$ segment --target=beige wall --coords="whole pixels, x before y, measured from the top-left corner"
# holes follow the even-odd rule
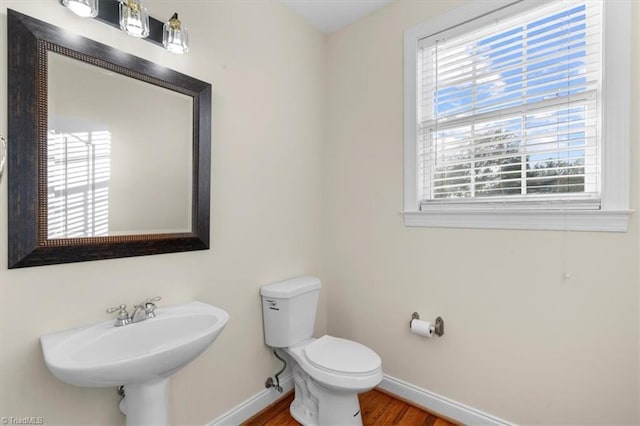
[[[103,309],[122,303],[131,304],[149,296],[163,295],[162,305],[196,299],[220,306],[230,313],[230,322],[210,350],[173,377],[170,390],[171,424],[204,424],[262,389],[265,378],[279,366],[263,344],[261,310],[258,289],[261,284],[303,273],[318,273],[317,226],[321,219],[319,198],[321,170],[319,160],[323,131],[324,79],[324,38],[278,2],[210,1],[146,2],[153,16],[169,17],[176,9],[191,32],[191,52],[185,56],[174,55],[97,22],[76,17],[53,0],[31,1],[0,1],[0,135],[7,133],[6,8],[11,8],[212,83],[213,88],[212,218],[211,249],[206,251],[7,270],[7,178],[0,184],[0,416],[43,416],[47,424],[120,424],[125,420],[117,408],[118,399],[114,389],[86,389],[63,384],[51,375],[43,362],[38,337],[43,334],[110,318]],[[324,315],[320,315],[319,328],[323,329]]]
[[[638,217],[634,214],[628,233],[548,232],[406,228],[399,213],[403,204],[403,116],[402,43],[404,30],[455,6],[461,2],[400,0],[328,38],[328,122],[324,168],[325,185],[323,259],[325,263],[324,278],[329,287],[328,332],[349,337],[371,346],[382,356],[385,373],[513,422],[533,424],[639,424],[638,357],[639,336]],[[430,319],[440,314],[446,321],[446,335],[440,339],[426,340],[410,334],[407,325],[413,310]],[[632,182],[633,208],[638,208],[638,130],[634,123]],[[634,34],[634,93],[638,94],[638,30]],[[634,4],[634,28],[640,25],[638,2]],[[637,95],[632,116],[635,122],[639,112]],[[565,273],[571,274],[571,280],[562,280]]]
[[[45,368],[38,340],[42,334],[108,318],[102,309],[160,294],[168,304],[197,298],[228,310],[232,319],[212,348],[171,379],[172,424],[203,424],[259,391],[278,365],[263,345],[258,286],[267,282],[302,273],[319,273],[325,284],[317,329],[367,343],[381,354],[386,373],[503,418],[522,423],[639,423],[640,342],[639,295],[640,232],[635,214],[627,234],[432,229],[404,227],[399,211],[402,207],[402,34],[405,29],[463,2],[400,0],[326,39],[275,1],[215,1],[147,2],[154,16],[170,16],[175,6],[191,32],[191,53],[177,57],[91,20],[76,18],[52,0],[0,2],[0,62],[6,62],[6,10],[7,6],[214,84],[213,108],[212,249],[207,251],[10,270],[6,270],[7,182],[0,183],[0,416],[43,416],[48,424],[122,424],[114,389],[83,389],[59,383]],[[447,336],[426,341],[408,333],[407,322],[414,309],[426,317],[444,316]],[[633,132],[633,208],[638,207],[638,123]],[[638,76],[639,6],[634,5],[634,76]],[[6,117],[6,67],[0,67],[0,117]],[[639,117],[638,100],[634,99],[633,117]],[[0,134],[6,134],[6,122],[0,119]],[[636,77],[633,94],[640,91]]]
[[[636,199],[635,209],[638,210],[638,203],[640,199],[640,184],[638,184],[640,177],[639,169],[640,171],[640,152],[638,145],[640,138],[640,120],[636,119],[640,116],[640,100],[637,95],[640,92],[640,60],[640,43],[638,43],[640,36],[640,7],[636,2],[633,15],[635,24],[633,27],[633,38],[636,42],[633,48],[634,55],[632,65],[632,76],[636,77],[630,92],[637,96],[632,96],[632,104],[631,117],[636,118],[631,121],[636,125],[631,128],[631,140],[636,149],[635,153],[631,157],[631,169],[634,170],[635,193]],[[638,282],[639,286],[638,297],[638,319],[639,323],[638,332],[638,346],[640,347],[640,234],[635,238],[638,245],[636,265],[638,266]],[[638,423],[640,423],[640,349],[638,351],[638,388],[637,397]]]

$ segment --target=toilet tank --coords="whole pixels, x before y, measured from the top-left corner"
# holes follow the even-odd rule
[[[317,305],[321,282],[318,278],[310,276],[302,276],[269,284],[261,287],[262,304],[265,342],[268,347],[282,348],[291,346],[313,336]]]

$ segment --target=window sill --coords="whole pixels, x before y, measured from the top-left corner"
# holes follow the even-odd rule
[[[473,210],[460,210],[444,209],[440,210],[420,211],[403,211],[405,226],[417,227],[472,228],[481,229],[501,229],[544,230],[589,231],[612,232],[626,232],[632,211],[570,210]]]

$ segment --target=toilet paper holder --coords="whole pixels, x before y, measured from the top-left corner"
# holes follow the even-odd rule
[[[439,337],[443,336],[444,332],[444,320],[439,316],[435,319],[434,328],[434,334],[435,334]],[[418,312],[413,312],[409,324],[409,328],[411,328],[411,321],[415,319],[415,320],[419,320],[420,316]]]

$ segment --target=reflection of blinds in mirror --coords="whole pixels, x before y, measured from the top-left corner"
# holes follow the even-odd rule
[[[109,193],[111,142],[110,131],[70,132],[61,133],[51,129],[48,134],[47,159],[48,203],[48,239],[102,236],[107,236],[109,232]]]

